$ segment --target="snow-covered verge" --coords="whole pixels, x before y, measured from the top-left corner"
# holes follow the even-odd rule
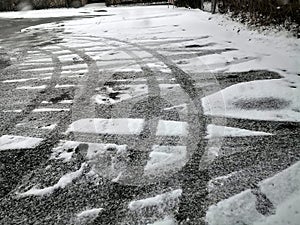
[[[225,72],[236,72],[254,70],[268,70],[277,72],[284,78],[280,80],[256,81],[235,85],[203,99],[203,104],[206,114],[265,120],[300,121],[300,107],[297,100],[300,95],[300,40],[290,36],[287,32],[277,32],[261,33],[249,29],[240,23],[231,21],[220,15],[213,15],[197,10],[192,10],[181,8],[172,9],[165,6],[150,6],[146,7],[138,6],[136,7],[127,7],[105,8],[110,16],[90,18],[64,22],[64,28],[66,32],[71,32],[73,36],[88,35],[96,37],[113,38],[121,38],[121,40],[131,40],[142,46],[148,41],[170,40],[170,43],[158,44],[165,49],[180,48],[184,50],[187,45],[202,46],[198,48],[188,49],[186,52],[225,49],[229,50],[175,61],[183,70],[189,73],[206,72],[210,73]],[[65,16],[67,11],[80,13],[82,10],[95,11],[98,5],[96,4],[84,9],[63,10]],[[58,25],[53,23],[33,27],[44,29],[50,29]],[[17,17],[20,15],[13,13],[0,13],[0,17]],[[28,11],[26,17],[35,17],[40,16],[40,12]],[[57,10],[49,10],[50,14],[43,14],[47,16],[60,15],[62,11]],[[254,102],[270,105],[266,108],[261,108]],[[220,100],[224,109],[220,113]],[[182,42],[171,42],[176,39],[182,40]],[[67,36],[68,40],[72,40],[72,36]],[[223,96],[224,100],[217,96]],[[165,53],[162,49],[161,54]]]

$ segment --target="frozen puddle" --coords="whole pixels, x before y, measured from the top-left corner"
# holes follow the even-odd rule
[[[222,126],[218,126],[213,124],[209,124],[207,127],[207,131],[208,135],[207,134],[206,138],[223,137],[234,137],[253,136],[260,136],[273,135],[270,133],[262,132],[243,129],[231,127]]]
[[[27,191],[23,193],[16,193],[20,196],[23,197],[33,195],[37,196],[41,196],[49,194],[52,194],[55,190],[60,188],[64,188],[68,185],[70,185],[73,181],[74,180],[80,177],[82,174],[86,165],[85,163],[82,163],[81,167],[77,170],[74,172],[68,173],[62,176],[57,183],[52,186],[47,187],[43,188],[39,189],[41,188],[34,187]]]
[[[23,149],[34,148],[38,146],[43,140],[44,139],[39,138],[27,137],[21,136],[3,135],[4,136],[0,137],[0,152],[1,150],[18,149]]]

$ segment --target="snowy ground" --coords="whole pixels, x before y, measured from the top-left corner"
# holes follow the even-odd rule
[[[158,6],[115,7],[107,8],[98,4],[91,4],[84,8],[0,13],[0,17],[8,19],[33,18],[64,17],[63,21],[33,26],[23,29],[9,40],[0,40],[0,50],[8,50],[12,65],[1,71],[0,83],[2,92],[0,118],[2,122],[0,142],[0,159],[5,163],[11,159],[13,164],[25,166],[13,175],[14,183],[8,179],[9,172],[0,166],[0,172],[6,176],[0,182],[4,191],[0,193],[3,202],[0,206],[0,222],[12,224],[25,217],[31,222],[39,215],[40,223],[87,224],[93,221],[97,224],[146,224],[150,225],[201,224],[206,220],[209,225],[270,224],[280,221],[296,225],[299,220],[300,205],[295,198],[300,190],[300,185],[297,179],[299,173],[300,71],[300,41],[283,32],[263,34],[248,30],[240,24],[230,21],[219,15],[213,15],[196,10]],[[31,213],[26,209],[36,205],[38,211],[51,201],[49,211]],[[30,165],[31,159],[41,161],[41,165]],[[283,215],[290,208],[289,217]],[[12,171],[19,169],[9,164]],[[75,201],[77,208],[71,208]]]

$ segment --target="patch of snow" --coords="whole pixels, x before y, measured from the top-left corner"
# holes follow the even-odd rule
[[[182,193],[182,189],[179,189],[169,192],[158,195],[157,196],[139,200],[131,201],[128,206],[130,210],[136,211],[137,210],[142,210],[143,208],[157,206],[165,204],[170,201],[177,201],[179,197],[180,197]]]
[[[17,79],[7,80],[2,81],[2,83],[13,83],[24,82],[32,80],[36,80],[39,78],[25,78],[21,79]]]
[[[58,103],[60,104],[72,104],[73,102],[73,100],[63,100]]]
[[[140,134],[143,128],[144,120],[145,119],[134,119],[130,118],[114,119],[110,119],[90,118],[86,118],[88,119],[83,119],[73,122],[69,127],[67,131],[68,132],[79,132],[86,133],[107,134]]]
[[[31,112],[59,112],[66,111],[70,111],[70,109],[66,108],[37,108],[39,109],[35,109]]]
[[[49,125],[43,126],[39,129],[52,130],[58,125],[56,124],[51,124]]]
[[[176,221],[175,220],[175,219],[170,216],[168,216],[163,219],[150,224],[146,224],[149,225],[177,225]]]
[[[14,110],[4,110],[1,112],[8,113],[12,112],[19,113],[20,113],[24,110],[18,109]]]
[[[21,149],[34,148],[38,146],[43,140],[42,138],[38,138],[19,136],[8,135],[4,135],[0,137],[0,151],[2,150],[17,149]]]
[[[258,136],[273,135],[270,133],[256,131],[252,131],[250,130],[237,128],[224,126],[218,126],[213,124],[209,124],[207,127],[207,131],[208,135],[205,137],[208,138],[208,139],[216,137],[234,137],[253,136]]]
[[[78,87],[78,85],[70,84],[60,84],[62,85],[58,84],[54,87],[57,88],[67,88],[74,87]]]
[[[114,86],[114,88],[111,88],[107,87],[99,92],[102,93],[94,96],[93,95],[93,100],[98,104],[115,104],[122,101],[132,98],[137,97],[148,94],[148,86],[144,84],[138,84],[136,85],[124,85]],[[111,99],[108,95],[116,93],[116,97]]]
[[[300,192],[300,162],[298,162],[293,165],[287,169],[279,173],[274,176],[263,181],[259,183],[261,190],[275,206],[277,206],[283,203],[290,197],[295,195],[295,194]]]
[[[283,80],[260,80],[241,83],[231,86],[211,95],[203,98],[202,102],[205,114],[209,115],[224,116],[238,118],[260,120],[289,121],[300,122],[300,104],[299,97],[300,95],[299,88],[290,88],[288,83]],[[219,95],[223,96],[221,99]],[[225,104],[225,110],[223,109]]]
[[[62,69],[63,70],[68,70],[77,69],[81,69],[88,68],[87,64],[76,64],[74,65],[63,66]]]
[[[188,134],[188,126],[187,122],[174,121],[164,120],[159,120],[158,124],[157,129],[156,135],[161,136],[187,136]]]
[[[254,225],[269,225],[282,224],[295,225],[299,225],[300,217],[300,192],[298,189],[298,191],[294,193],[282,202],[276,209],[276,210],[275,214],[268,217],[260,221],[253,224]]]
[[[159,174],[163,174],[167,172],[171,172],[175,170],[176,168],[180,168],[185,165],[188,159],[187,157],[187,153],[186,146],[165,146],[155,145],[152,147],[152,151],[149,155],[150,159],[149,160],[144,168],[144,174],[150,176]]]
[[[40,89],[44,89],[48,86],[46,85],[42,85],[40,86],[24,86],[16,87],[17,90],[31,90]]]
[[[20,197],[24,197],[32,195],[39,196],[41,196],[51,194],[57,189],[61,188],[65,188],[66,186],[71,184],[74,180],[80,177],[83,173],[85,166],[86,168],[86,163],[82,163],[80,169],[77,170],[73,172],[68,173],[62,176],[59,180],[55,185],[40,189],[35,187],[34,187],[27,191],[23,193],[17,193]]]
[[[31,59],[25,62],[30,63],[37,63],[35,62],[39,63],[48,62],[52,62],[52,59],[50,58],[42,58],[38,59]]]
[[[77,217],[94,217],[94,218],[104,209],[102,208],[95,208],[91,209],[88,209],[77,214]]]
[[[209,225],[213,225],[246,224],[252,224],[256,221],[260,220],[265,217],[259,213],[256,209],[256,197],[252,194],[250,190],[247,190],[243,192],[220,202],[216,205],[210,206],[207,212],[206,217],[206,221]]]
[[[82,69],[80,70],[65,70],[61,72],[62,76],[64,74],[83,74],[88,72],[88,70],[86,69]],[[71,77],[70,75],[69,77]]]
[[[40,68],[28,69],[22,69],[23,72],[35,72],[46,71],[50,71],[55,69],[52,67],[42,67],[44,68]]]

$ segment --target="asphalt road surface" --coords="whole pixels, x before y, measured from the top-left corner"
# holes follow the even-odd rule
[[[221,49],[201,50],[201,46],[185,46],[186,39],[180,38],[171,41],[185,47],[168,49],[160,47],[171,40],[143,40],[139,43],[121,37],[117,38],[97,37],[82,35],[77,37],[81,44],[73,45],[60,35],[68,35],[58,20],[56,28],[49,32],[37,29],[29,32],[18,33],[19,29],[44,22],[44,20],[15,20],[1,20],[0,77],[0,135],[7,144],[0,147],[0,224],[132,224],[150,224],[163,219],[167,221],[170,215],[180,224],[204,225],[204,219],[209,206],[249,189],[256,200],[255,208],[263,216],[274,214],[274,206],[258,186],[259,182],[280,172],[300,160],[299,149],[299,123],[262,121],[204,116],[201,101],[202,97],[234,84],[261,79],[280,79],[278,74],[266,71],[252,71],[241,73],[216,73],[210,76],[204,73],[188,74],[175,64],[175,60],[236,50],[227,48]],[[206,128],[209,123],[271,133],[273,136],[222,137],[220,154],[212,160],[207,156],[208,149],[215,145],[206,138]],[[101,59],[101,52],[111,50],[110,58]],[[214,178],[230,175],[224,182]],[[211,44],[208,35],[201,38]],[[19,143],[22,147],[16,149],[15,145],[8,143]],[[276,107],[276,103],[270,101],[271,107]],[[133,69],[138,65],[142,70]],[[252,107],[251,103],[242,106]],[[121,58],[126,54],[126,60]]]

